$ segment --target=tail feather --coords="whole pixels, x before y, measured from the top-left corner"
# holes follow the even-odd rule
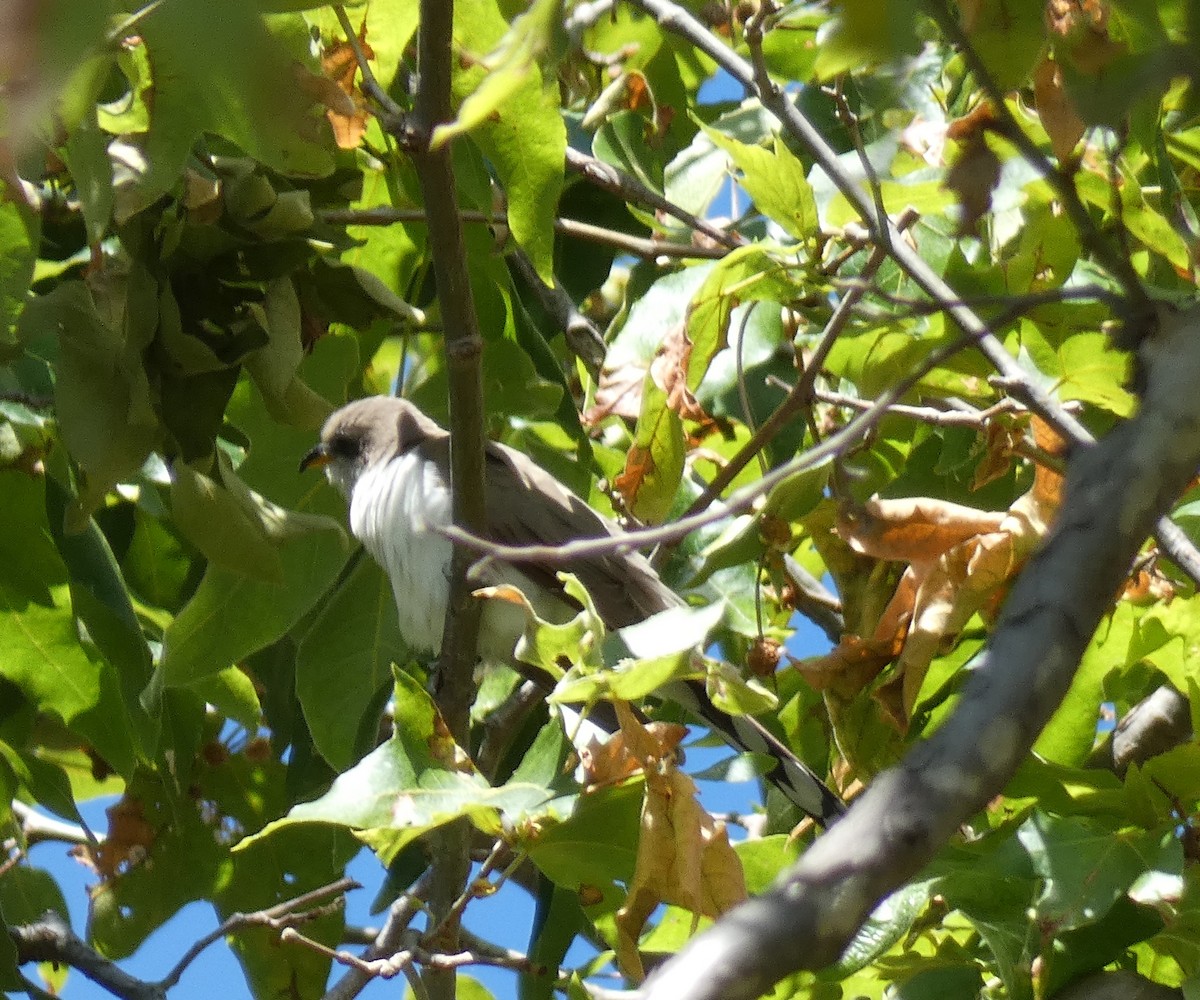
[[[660,690],[659,694],[679,704],[718,733],[726,741],[739,750],[769,757],[774,764],[762,775],[802,811],[824,827],[828,827],[845,812],[845,804],[823,781],[771,732],[750,716],[733,716],[718,708],[709,698],[702,684],[696,681],[674,683]]]

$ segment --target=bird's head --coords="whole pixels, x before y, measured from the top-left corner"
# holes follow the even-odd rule
[[[435,434],[445,433],[408,401],[392,397],[376,396],[354,401],[334,412],[325,422],[318,443],[301,459],[300,472],[315,467],[324,468],[328,479],[348,498],[358,479],[372,467],[389,461]]]

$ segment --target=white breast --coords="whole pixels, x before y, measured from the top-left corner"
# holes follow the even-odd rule
[[[448,589],[447,573],[453,545],[436,530],[450,523],[450,497],[435,468],[412,451],[368,470],[355,482],[350,501],[350,524],[352,532],[383,567],[391,582],[399,615],[400,630],[406,642],[416,651],[435,652],[440,648]]]
[[[447,576],[453,545],[437,530],[452,523],[450,494],[436,466],[421,457],[416,449],[365,472],[353,486],[350,502],[350,529],[388,574],[395,597],[401,634],[414,651],[433,653],[440,651],[449,586]],[[522,611],[501,601],[488,601],[480,634],[480,653],[486,660],[507,661],[525,624]],[[521,571],[508,567],[496,573],[500,580],[521,588],[543,617],[561,622],[573,617],[573,608],[535,587]]]

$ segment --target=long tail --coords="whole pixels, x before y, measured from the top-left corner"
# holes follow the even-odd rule
[[[845,812],[846,805],[823,781],[771,732],[751,716],[733,716],[718,708],[709,698],[702,683],[695,681],[675,681],[655,691],[655,696],[677,703],[697,719],[713,729],[734,748],[770,758],[774,763],[762,775],[804,813],[826,828]],[[547,693],[553,690],[554,682],[549,674],[537,667],[514,661],[514,665],[525,678]],[[615,718],[605,711],[605,702],[592,708],[587,725],[611,732],[616,729]]]
[[[770,757],[774,764],[762,775],[801,810],[824,827],[828,827],[846,811],[846,805],[822,780],[773,734],[750,716],[731,716],[713,704],[701,683],[696,681],[671,683],[657,693],[678,703],[697,718],[714,729],[725,741],[740,750]]]

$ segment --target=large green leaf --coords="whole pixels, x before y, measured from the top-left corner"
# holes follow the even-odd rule
[[[387,577],[375,562],[364,557],[326,600],[301,641],[296,656],[296,692],[317,749],[335,770],[345,770],[359,755],[356,743],[369,708],[377,700],[379,690],[391,680],[391,663],[404,663],[410,654],[399,633],[394,595]]]
[[[480,102],[490,106],[500,94],[501,102],[491,106],[470,132],[496,170],[508,200],[507,215],[514,239],[526,251],[542,279],[553,284],[553,223],[562,186],[567,135],[556,98],[536,65],[523,59],[503,64],[496,72],[504,73],[507,81]],[[455,6],[454,33],[457,72],[451,82],[455,99],[462,104],[479,89],[490,74],[483,58],[497,46],[508,30],[508,24],[494,0],[461,0]]]
[[[325,124],[303,88],[297,86],[292,61],[308,62],[308,55],[301,47],[307,34],[298,14],[291,21],[283,14],[273,20],[270,32],[255,8],[235,0],[215,0],[207,4],[165,3],[151,11],[138,26],[154,67],[155,89],[150,127],[145,150],[146,169],[128,208],[146,207],[178,182],[186,160],[197,140],[205,133],[218,134],[273,169],[285,174],[323,176],[333,169],[332,142]]]
[[[167,629],[163,641],[163,661],[146,694],[152,704],[167,687],[186,686],[223,670],[270,643],[294,626],[333,582],[347,555],[346,535],[334,521],[323,525],[306,527],[279,548],[284,583],[276,585],[253,580],[232,571],[210,565],[196,593]]]
[[[423,833],[463,816],[495,836],[503,829],[497,815],[502,812],[510,822],[524,817],[555,795],[549,788],[517,778],[495,789],[473,769],[455,765],[458,749],[440,726],[432,699],[414,679],[397,670],[393,737],[335,780],[328,792],[317,800],[295,806],[284,820],[269,825],[259,836],[245,843],[247,848],[295,822],[322,822],[348,827],[373,848],[385,864],[389,864],[402,849]]]

